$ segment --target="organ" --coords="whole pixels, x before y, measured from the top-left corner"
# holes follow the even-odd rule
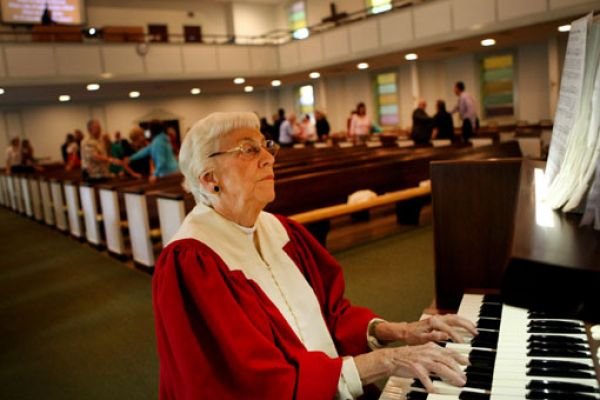
[[[437,400],[600,399],[598,353],[598,341],[591,338],[591,325],[600,322],[600,233],[588,227],[579,227],[579,215],[557,213],[544,204],[544,162],[513,160],[480,161],[432,163],[431,171],[436,253],[436,300],[438,308],[453,310],[477,324],[480,334],[476,338],[465,337],[467,344],[443,343],[443,345],[469,355],[471,364],[467,369],[467,383],[465,388],[457,388],[440,381],[434,382],[439,394],[426,394],[420,383],[391,377],[380,399]],[[476,288],[495,295],[462,294]]]

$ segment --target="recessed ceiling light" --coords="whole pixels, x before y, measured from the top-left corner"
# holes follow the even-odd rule
[[[129,97],[132,98],[136,98],[140,97],[140,92],[138,91],[133,91],[129,92]]]
[[[571,25],[569,24],[565,24],[567,25],[562,25],[558,27],[558,31],[561,32],[569,32],[571,29]]]
[[[5,92],[6,91],[2,88],[0,88],[0,95],[4,94]]]
[[[369,64],[365,62],[360,62],[362,63],[357,64],[357,68],[360,70],[364,70],[369,68]]]
[[[418,55],[415,53],[409,53],[404,56],[405,60],[411,61],[416,60],[418,59]]]
[[[234,84],[235,84],[239,85],[245,83],[245,78],[241,77],[238,77],[233,80]]]
[[[67,102],[71,100],[71,97],[68,95],[60,95],[58,99],[61,102]]]
[[[249,85],[244,87],[244,91],[247,93],[253,92],[254,88],[254,87]]]
[[[91,83],[87,85],[86,88],[89,91],[96,91],[100,89],[100,85],[96,83]]]
[[[486,38],[486,39],[481,40],[481,42],[480,42],[482,46],[487,47],[495,45],[496,43],[495,39],[490,38]]]
[[[271,83],[272,86],[275,87],[281,86],[281,81],[279,80],[272,80]]]
[[[315,71],[316,72],[311,72],[309,75],[310,78],[313,79],[317,79],[321,77],[320,73]]]
[[[201,89],[199,88],[192,88],[190,91],[191,94],[193,95],[197,95],[201,93]]]
[[[92,27],[91,26],[88,30],[88,34],[91,36],[95,35],[97,32],[96,28]]]

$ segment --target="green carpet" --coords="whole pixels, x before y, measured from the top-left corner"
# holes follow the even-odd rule
[[[346,295],[352,303],[368,307],[385,319],[392,321],[410,321],[418,319],[424,309],[430,305],[434,295],[434,276],[433,231],[431,226],[425,226],[335,254],[337,259],[343,267],[346,284]]]
[[[0,399],[157,399],[158,369],[151,302],[151,277],[143,273],[130,269],[121,263],[48,227],[0,207]],[[390,320],[416,319],[433,297],[432,228],[420,228],[336,254],[345,271],[348,298],[354,303],[370,307],[381,316]]]
[[[127,268],[121,263],[52,229],[0,208],[0,322],[0,399],[157,399],[157,379],[158,369],[151,302],[150,276]]]

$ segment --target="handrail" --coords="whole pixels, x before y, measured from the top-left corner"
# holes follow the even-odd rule
[[[373,199],[367,201],[354,204],[342,204],[325,207],[293,215],[289,217],[299,223],[305,224],[333,218],[354,213],[360,211],[406,200],[425,196],[431,194],[431,186],[420,186],[392,192],[377,196]]]
[[[126,42],[165,43],[179,44],[184,43],[193,43],[227,45],[277,45],[296,40],[293,36],[294,31],[285,29],[275,29],[260,35],[214,34],[202,34],[200,40],[194,41],[186,41],[186,34],[166,34],[166,40],[159,40],[163,36],[146,33],[135,34],[138,40],[126,40]],[[322,33],[342,25],[346,25],[379,15],[384,13],[372,14],[369,7],[349,13],[343,12],[335,20],[322,22],[306,27],[311,34],[317,34]],[[31,30],[23,31],[17,30],[15,25],[12,30],[0,30],[0,43],[25,42],[34,42],[33,36],[38,33]],[[92,37],[88,37],[87,33],[90,27],[86,26],[71,26],[80,30],[83,43],[105,43],[101,36],[103,27],[95,27],[98,33]],[[433,0],[392,0],[390,10],[384,12],[385,14]],[[64,40],[58,40],[54,35],[60,36],[61,33],[40,33],[48,36],[47,42],[64,42]],[[75,34],[75,29],[71,32],[66,34]]]

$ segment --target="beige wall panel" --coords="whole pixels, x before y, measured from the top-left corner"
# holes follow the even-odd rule
[[[587,0],[550,0],[550,9],[555,9],[569,7],[589,3],[593,3],[593,1]]]
[[[235,46],[222,46],[217,49],[218,65],[220,70],[225,71],[250,71],[250,54],[248,48]]]
[[[203,72],[210,72],[218,70],[216,46],[196,45],[186,45],[182,47],[183,63],[184,71],[188,73]]]
[[[452,12],[454,27],[455,30],[459,30],[475,28],[494,22],[495,16],[495,0],[479,0],[475,1],[471,0],[452,0]]]
[[[0,48],[0,77],[5,77],[6,75],[5,63],[4,56],[3,48],[1,46]]]
[[[279,67],[278,60],[278,55],[277,48],[273,46],[267,46],[263,47],[250,47],[251,65],[253,71],[258,72],[276,71]]]
[[[413,12],[414,16],[415,32],[415,38],[421,38],[447,33],[451,31],[451,20],[450,5],[449,1],[437,1],[430,4],[415,7]]]
[[[323,34],[324,54],[325,58],[328,59],[340,57],[348,55],[350,51],[349,41],[348,36],[348,28],[343,27],[325,33]]]
[[[542,13],[546,11],[547,4],[547,0],[529,0],[525,1],[521,0],[497,0],[498,12],[498,20],[504,20],[526,16],[531,14]]]
[[[298,45],[299,41],[295,41],[279,46],[279,52],[280,68],[287,69],[299,66],[300,57],[299,56],[299,49]]]
[[[301,57],[300,60],[303,65],[309,65],[320,62],[324,59],[323,54],[322,35],[316,35],[305,40],[299,41],[299,49]]]
[[[144,74],[144,67],[142,58],[136,53],[136,45],[125,44],[123,45],[104,45],[102,48],[102,54],[105,67],[105,71],[117,75],[125,75]]]
[[[376,19],[373,18],[363,22],[352,24],[349,28],[351,51],[355,53],[378,48],[379,44],[378,24]]]
[[[395,12],[382,15],[379,20],[379,35],[382,46],[399,44],[409,42],[413,40],[413,28],[411,15],[411,11],[406,11],[402,12]]]
[[[8,76],[13,77],[39,77],[52,76],[56,75],[56,69],[53,48],[46,45],[15,45],[5,47],[5,53],[7,60]]]
[[[516,118],[535,123],[542,119],[550,118],[548,62],[548,49],[545,43],[541,43],[521,46],[518,51],[516,62],[517,62],[516,79],[517,111]]]
[[[183,69],[181,53],[181,46],[151,44],[149,47],[149,52],[145,55],[146,65],[146,70],[148,74],[178,74],[183,73]]]
[[[99,47],[86,45],[65,45],[65,46],[56,46],[56,57],[58,68],[58,73],[61,75],[98,75],[103,72],[102,67]]]

